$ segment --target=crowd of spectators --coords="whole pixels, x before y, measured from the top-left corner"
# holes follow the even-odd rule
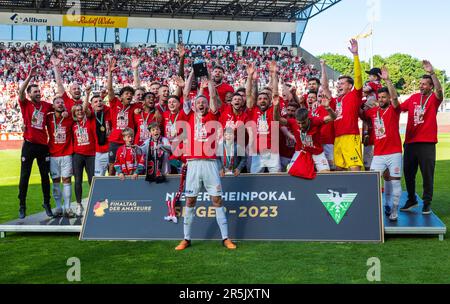
[[[21,132],[22,127],[20,111],[17,98],[18,87],[26,77],[31,64],[39,66],[36,82],[40,85],[43,100],[51,101],[57,89],[50,60],[51,55],[55,55],[62,59],[61,75],[66,86],[75,81],[84,86],[88,84],[96,91],[106,90],[107,59],[113,56],[117,59],[119,67],[115,73],[113,83],[118,91],[123,85],[133,85],[133,71],[131,65],[132,58],[137,56],[141,61],[139,72],[142,86],[149,88],[151,83],[155,81],[169,85],[170,89],[175,89],[173,78],[179,71],[179,58],[177,49],[149,48],[123,48],[119,50],[96,48],[50,48],[36,44],[31,47],[11,48],[0,49],[0,133]],[[272,59],[277,61],[284,81],[296,87],[299,95],[303,92],[309,77],[318,76],[318,71],[314,66],[306,64],[301,57],[293,55],[291,51],[286,49],[257,49],[245,48],[240,52],[222,49],[209,51],[193,50],[187,48],[185,59],[186,76],[189,68],[195,60],[201,58],[224,67],[226,71],[225,78],[235,89],[245,86],[246,72],[245,66],[249,62],[255,62],[260,76],[258,85],[263,88],[268,82],[269,72],[267,65]]]

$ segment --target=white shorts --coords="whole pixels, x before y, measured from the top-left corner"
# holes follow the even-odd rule
[[[280,156],[281,170],[282,172],[286,172],[287,171],[287,167],[291,162],[291,158],[281,157]]]
[[[332,144],[327,144],[323,145],[323,147],[325,156],[328,161],[329,165],[331,169],[335,169],[334,160],[334,145]]]
[[[251,159],[250,172],[252,174],[256,174],[265,172],[264,171],[266,167],[270,173],[278,173],[281,171],[280,156],[281,155],[277,154],[270,152],[265,152],[254,156],[248,157]]]
[[[67,178],[72,176],[73,175],[72,164],[72,156],[70,155],[68,156],[54,157],[50,157],[50,174],[52,179],[63,178]]]
[[[317,172],[330,171],[330,167],[327,159],[324,152],[318,155],[313,155],[313,160],[315,164],[315,169],[316,167]],[[288,166],[288,171],[293,164],[294,164],[298,157],[299,157],[300,153],[298,150],[294,155],[291,161],[291,162]]]
[[[109,158],[109,154],[108,152],[104,153],[99,153],[97,152],[95,156],[95,170],[94,175],[97,176],[105,176],[105,175],[108,170]]]
[[[370,168],[374,157],[374,146],[364,146],[363,159],[365,169],[366,168]]]
[[[382,177],[384,172],[384,171],[389,168],[390,176],[396,178],[401,178],[402,176],[402,154],[400,153],[396,153],[398,154],[394,154],[379,156],[374,156],[371,167],[371,171],[377,171],[381,172]]]
[[[218,168],[216,160],[200,160],[188,160],[188,164],[186,180],[185,192],[185,196],[190,198],[197,197],[203,185],[210,197],[211,196],[222,196],[222,187]]]

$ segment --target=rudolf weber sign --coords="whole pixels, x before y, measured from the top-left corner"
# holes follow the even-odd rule
[[[230,236],[238,240],[322,241],[369,242],[383,242],[383,225],[381,215],[381,202],[380,177],[377,172],[355,173],[319,174],[314,181],[301,180],[287,175],[245,175],[238,177],[225,177],[222,181],[224,191],[223,198],[227,212]],[[179,184],[179,176],[172,176],[163,184],[149,184],[141,176],[138,181],[130,180],[121,181],[113,177],[95,178],[91,190],[81,236],[81,240],[169,240],[182,238],[183,234],[184,196],[181,204],[176,209],[180,219],[178,225],[164,221],[167,211],[166,201],[173,198]],[[200,193],[195,214],[193,239],[211,240],[220,239],[220,233],[216,223],[215,212],[206,193]]]

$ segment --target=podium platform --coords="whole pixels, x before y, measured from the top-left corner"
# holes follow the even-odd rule
[[[423,202],[417,195],[417,199],[419,203],[419,207],[415,208],[410,212],[399,212],[399,217],[397,222],[390,221],[388,217],[384,214],[384,225],[385,235],[437,235],[442,242],[446,233],[446,227],[445,225],[436,214],[432,213],[431,215],[423,215],[422,212]],[[407,192],[403,192],[400,205],[403,206],[407,200]]]
[[[436,214],[426,215],[422,215],[421,211],[423,204],[422,200],[418,199],[419,203],[419,207],[410,212],[399,212],[399,218],[397,222],[392,222],[384,215],[384,231],[386,236],[393,235],[435,235],[439,237],[442,242],[447,231],[447,229],[445,225]],[[83,217],[79,217],[70,219],[64,218],[50,218],[46,216],[45,212],[40,213],[28,216],[23,220],[17,219],[6,223],[0,224],[0,234],[1,238],[5,237],[7,232],[63,233],[80,233],[83,221]],[[402,194],[400,206],[403,206],[407,199],[407,192]],[[82,203],[86,210],[87,201],[85,198]],[[77,204],[72,204],[73,211]]]
[[[4,238],[6,232],[23,232],[46,233],[80,233],[83,221],[83,217],[67,218],[61,217],[53,218],[49,218],[44,211],[43,212],[31,215],[29,215],[23,219],[17,219],[6,223],[0,224],[0,237]],[[83,206],[86,210],[87,202],[87,198],[82,201]],[[75,213],[76,207],[76,203],[72,203],[71,208]]]

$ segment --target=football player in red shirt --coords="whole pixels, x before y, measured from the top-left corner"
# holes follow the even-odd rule
[[[302,151],[311,154],[315,165],[316,171],[321,172],[325,172],[330,171],[328,161],[325,155],[321,139],[321,127],[326,124],[333,121],[336,117],[336,114],[330,106],[330,101],[327,99],[323,99],[322,105],[329,115],[322,117],[313,117],[307,109],[301,108],[296,111],[295,119],[291,119],[286,122],[280,121],[284,124],[288,124],[293,131],[296,141],[295,154],[291,161],[291,163],[288,167],[288,172],[290,167],[294,164]]]
[[[333,121],[321,127],[321,139],[323,146],[325,155],[328,161],[331,170],[335,172],[336,168],[334,161],[334,150],[335,134],[334,121]],[[322,103],[323,101],[330,100],[330,106],[335,112],[336,108],[336,99],[332,97],[332,94],[329,87],[329,81],[326,68],[326,63],[324,59],[320,61],[322,73],[321,80],[321,86],[319,90],[318,97],[319,101]],[[326,116],[327,111],[321,105],[319,108],[319,115]]]
[[[389,73],[385,67],[379,76],[387,83],[387,88],[382,88],[377,91],[379,105],[364,112],[364,117],[370,120],[374,128],[374,155],[370,170],[374,171],[378,171],[384,176],[385,202],[385,211],[391,221],[397,221],[399,202],[402,191],[401,185],[402,169],[402,146],[399,129],[400,116],[401,112],[397,93],[393,84],[389,77]]]
[[[280,160],[283,173],[287,171],[287,167],[291,161],[291,160],[295,153],[295,141],[296,143],[295,137],[293,134],[294,130],[288,125],[280,127]],[[290,102],[286,108],[286,115],[284,116],[287,120],[295,118],[295,114],[299,107],[298,103],[294,102]]]
[[[121,89],[119,95],[120,95],[120,99],[116,97],[114,91],[112,83],[112,72],[117,69],[116,64],[116,59],[112,58],[108,65],[108,84],[107,84],[112,126],[111,134],[109,136],[109,154],[110,170],[109,175],[114,176],[114,163],[116,159],[116,152],[119,147],[124,144],[122,134],[121,134],[124,129],[128,127],[134,130],[135,126],[134,121],[134,114],[137,113],[142,106],[141,104],[131,104],[135,91],[133,88],[128,86]]]
[[[162,123],[162,116],[160,112],[155,108],[155,103],[156,97],[152,92],[147,92],[144,96],[143,110],[138,113],[134,113],[134,121],[136,128],[135,145],[142,145],[150,136],[150,132],[147,127],[153,122]]]
[[[225,83],[223,79],[225,71],[224,67],[219,66],[215,66],[212,72],[211,76],[213,81],[217,96],[218,96],[222,104],[226,103],[226,94],[229,92],[234,93],[234,89],[229,84]],[[207,87],[204,92],[205,97],[210,95],[210,91]]]
[[[336,110],[337,118],[334,122],[335,131],[336,139],[335,137],[334,156],[337,170],[341,171],[345,170],[350,171],[361,171],[364,166],[362,157],[361,140],[360,132],[358,124],[359,120],[359,111],[362,104],[362,89],[363,85],[362,80],[361,66],[358,53],[359,50],[358,43],[355,39],[351,39],[349,49],[354,58],[354,69],[355,77],[354,79],[349,76],[341,76],[337,84],[338,92],[338,96],[336,100]]]
[[[183,103],[183,107],[181,110],[181,105],[179,97],[175,95],[170,95],[168,101],[168,111],[164,112],[162,116],[163,132],[164,136],[168,139],[171,145],[173,153],[170,157],[171,172],[175,173],[181,173],[182,166],[182,162],[185,160],[183,155],[182,150],[184,146],[182,142],[179,137],[182,131],[183,123],[187,121],[187,114],[190,110],[190,104],[185,102]]]
[[[73,146],[72,134],[73,120],[69,117],[64,117],[65,107],[63,97],[54,97],[53,104],[54,111],[47,114],[46,124],[49,137],[48,143],[50,154],[50,172],[53,183],[53,196],[56,203],[56,210],[54,213],[55,216],[73,217],[74,214],[70,207],[72,192],[71,177],[73,174],[72,162]],[[62,193],[60,186],[62,178],[63,188]],[[62,197],[64,200],[64,205],[61,207]]]
[[[262,92],[258,94],[256,104],[252,92],[252,77],[249,76],[247,82],[247,114],[249,119],[252,123],[252,126],[248,126],[250,139],[250,148],[249,152],[250,164],[250,173],[254,174],[263,173],[266,167],[270,173],[277,173],[281,171],[278,136],[279,134],[279,126],[274,115],[280,115],[279,110],[279,103],[276,108],[270,104],[270,100],[274,96],[278,96],[278,79],[276,61],[271,61],[269,71],[272,79],[275,79],[273,87],[273,96],[270,96],[266,93]],[[274,138],[276,142],[272,142],[272,134],[277,134]]]
[[[223,245],[228,249],[236,249],[236,245],[228,238],[228,225],[225,211],[222,201],[222,187],[218,167],[216,163],[216,157],[217,128],[221,128],[218,120],[218,105],[213,81],[209,81],[210,96],[209,105],[207,99],[201,95],[195,98],[195,112],[191,111],[189,114],[187,138],[188,143],[187,148],[187,169],[185,194],[186,198],[186,209],[184,221],[184,240],[174,249],[179,250],[183,250],[191,245],[191,228],[194,217],[195,207],[198,194],[203,184],[211,198],[214,208],[215,206],[216,219],[220,229],[223,241]],[[184,97],[185,103],[190,103],[188,98],[191,85],[192,77],[190,77],[184,91]]]
[[[75,181],[75,193],[77,204],[76,214],[79,218],[83,215],[84,209],[81,203],[82,199],[83,170],[87,172],[89,186],[91,183],[93,175],[94,177],[96,148],[96,122],[89,109],[89,103],[86,102],[82,105],[76,105],[72,107],[72,115],[74,122],[72,130],[74,142],[73,167],[73,173]]]
[[[424,205],[422,213],[428,215],[432,213],[430,206],[433,198],[434,176],[436,157],[436,145],[438,141],[437,136],[438,132],[437,123],[437,115],[439,107],[444,99],[442,86],[436,74],[432,65],[429,61],[423,60],[424,71],[428,74],[423,76],[420,82],[420,93],[414,94],[400,106],[403,113],[408,111],[408,119],[404,149],[404,172],[408,194],[408,201],[401,211],[409,211],[418,206],[415,191],[416,176],[418,167],[420,167],[423,179],[423,197]]]
[[[157,110],[161,113],[163,113],[168,110],[168,106],[169,92],[169,87],[166,85],[161,85],[158,90],[158,102],[156,106]]]
[[[300,97],[300,103],[302,104],[306,104],[309,92],[318,92],[321,85],[321,80],[315,77],[312,77],[308,79],[307,86],[307,92]]]
[[[53,110],[51,104],[41,100],[41,93],[38,85],[34,84],[29,85],[30,81],[36,74],[37,66],[32,66],[27,77],[19,89],[19,103],[24,124],[24,141],[21,153],[21,169],[19,187],[19,201],[20,205],[19,212],[19,218],[22,219],[26,217],[26,201],[28,186],[34,159],[37,159],[40,175],[44,202],[42,207],[45,209],[47,216],[52,217],[53,215],[50,204],[49,156],[48,137],[45,128],[45,122],[46,114]],[[25,98],[27,93],[30,99]]]
[[[50,60],[52,64],[59,95],[64,99],[65,105],[66,110],[70,113],[73,106],[76,105],[82,105],[83,103],[81,96],[81,89],[78,83],[74,82],[70,84],[69,89],[70,97],[65,90],[61,76],[60,71],[61,60],[53,55]]]
[[[90,97],[90,102],[93,113],[92,114],[96,121],[95,126],[95,133],[96,137],[95,140],[96,148],[95,161],[95,165],[94,176],[105,176],[106,172],[108,171],[109,157],[108,153],[109,149],[109,142],[108,137],[111,132],[111,123],[110,108],[104,104],[103,100],[100,95],[93,95],[91,99],[90,95],[91,91],[91,86],[86,86],[85,90],[87,103]]]

